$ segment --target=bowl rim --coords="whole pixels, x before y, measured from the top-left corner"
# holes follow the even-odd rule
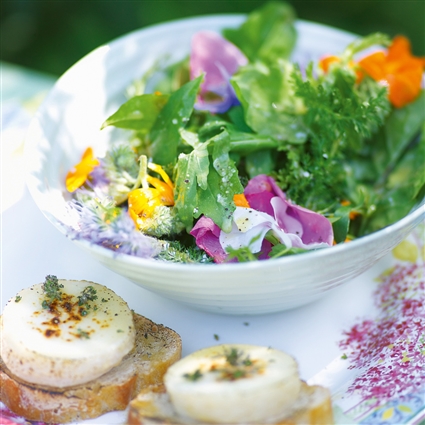
[[[344,244],[340,244],[327,248],[305,252],[301,255],[292,255],[265,261],[254,261],[239,263],[179,263],[168,262],[151,258],[143,258],[114,251],[83,239],[73,238],[69,236],[59,219],[48,215],[46,211],[40,208],[42,213],[54,227],[84,249],[92,251],[105,260],[111,260],[134,266],[139,266],[153,270],[161,269],[170,272],[175,271],[189,273],[196,273],[207,270],[211,274],[220,274],[248,269],[257,270],[270,269],[271,266],[282,267],[289,263],[294,264],[305,263],[306,259],[311,260],[323,259],[342,252],[355,252],[359,246],[384,238],[389,234],[400,230],[405,227],[413,227],[425,219],[425,199],[414,210],[398,221],[382,229]],[[95,48],[77,61],[60,76],[48,93],[32,119],[26,135],[24,149],[26,153],[29,145],[36,146],[36,139],[31,137],[31,129],[38,120],[47,106],[52,95],[69,73],[83,61],[106,47],[110,49],[116,49],[130,38],[150,35],[164,31],[169,31],[175,27],[181,27],[195,21],[199,24],[203,22],[214,23],[223,27],[227,25],[238,25],[248,14],[232,13],[226,14],[213,14],[193,16],[185,18],[172,20],[151,25],[131,31]],[[309,29],[325,31],[329,34],[336,33],[349,39],[353,39],[360,36],[351,32],[324,24],[307,20],[297,19],[295,23],[297,30]],[[37,201],[37,190],[29,177],[34,170],[28,170],[26,181],[27,186],[34,201],[40,207]]]

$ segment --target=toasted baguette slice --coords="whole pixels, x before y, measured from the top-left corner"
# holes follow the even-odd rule
[[[144,389],[135,399],[131,401],[128,416],[128,425],[212,425],[204,422],[200,423],[187,418],[183,418],[176,413],[168,396],[164,385],[162,384],[153,387]],[[330,425],[334,424],[330,394],[328,390],[320,386],[310,386],[302,382],[301,392],[299,397],[289,411],[285,412],[278,418],[271,418],[263,423],[273,425],[299,425],[303,424],[316,425]]]
[[[133,314],[136,331],[136,341],[135,346],[131,352],[127,354],[119,365],[97,379],[83,385],[61,389],[60,388],[44,387],[26,383],[11,373],[0,358],[0,400],[11,410],[17,414],[29,420],[51,423],[63,423],[97,417],[110,411],[126,409],[131,399],[135,397],[144,387],[161,383],[167,368],[181,358],[181,338],[176,332],[162,325],[158,325],[143,316]]]

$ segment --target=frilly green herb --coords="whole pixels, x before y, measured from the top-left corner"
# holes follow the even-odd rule
[[[45,278],[45,282],[43,283],[42,288],[45,294],[46,299],[42,303],[43,308],[48,309],[52,304],[55,300],[60,301],[62,298],[62,292],[60,291],[64,286],[63,284],[59,284],[58,278],[53,275],[47,275]]]
[[[203,375],[199,369],[198,368],[195,372],[191,373],[186,373],[182,376],[186,379],[190,381],[196,381],[200,379]]]
[[[92,287],[94,286],[89,285],[83,289],[82,294],[78,296],[78,305],[81,306],[88,304],[89,301],[93,301],[97,299],[98,298],[96,294],[98,292]]]

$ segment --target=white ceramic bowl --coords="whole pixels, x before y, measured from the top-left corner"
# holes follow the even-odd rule
[[[100,125],[125,99],[123,94],[130,83],[141,76],[163,53],[168,53],[172,62],[187,56],[191,34],[204,29],[216,30],[238,25],[245,17],[232,15],[221,15],[182,20],[155,26],[132,33],[97,49],[78,62],[60,78],[45,100],[31,124],[26,143],[26,156],[29,170],[28,187],[39,208],[58,229],[65,233],[63,225],[70,218],[66,216],[66,196],[63,183],[67,171],[76,163],[87,146],[92,146],[97,154],[104,151],[113,131],[99,131]],[[149,290],[197,309],[226,314],[260,314],[280,311],[302,305],[317,299],[332,289],[355,277],[370,267],[406,237],[417,224],[425,218],[425,209],[423,205],[402,220],[382,230],[344,245],[296,256],[267,261],[238,264],[206,265],[175,264],[143,259],[115,253],[107,249],[79,240],[75,242],[108,268]],[[355,37],[351,34],[320,25],[301,21],[297,23],[299,37],[295,55],[298,60],[305,62],[329,53],[339,52]]]

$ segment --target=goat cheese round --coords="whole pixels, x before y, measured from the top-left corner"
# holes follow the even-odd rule
[[[193,353],[171,366],[165,374],[164,382],[171,401],[176,412],[183,417],[188,417],[198,421],[217,423],[238,423],[246,421],[254,423],[281,415],[298,397],[301,386],[297,365],[294,359],[284,352],[266,347],[240,344],[210,347]]]
[[[58,287],[47,287],[43,284],[38,284],[21,291],[5,305],[0,324],[2,337],[1,356],[8,369],[14,374],[26,382],[45,386],[62,388],[82,384],[97,378],[116,366],[133,347],[135,342],[135,330],[132,313],[125,301],[111,290],[102,285],[86,281],[58,280],[54,277]]]

